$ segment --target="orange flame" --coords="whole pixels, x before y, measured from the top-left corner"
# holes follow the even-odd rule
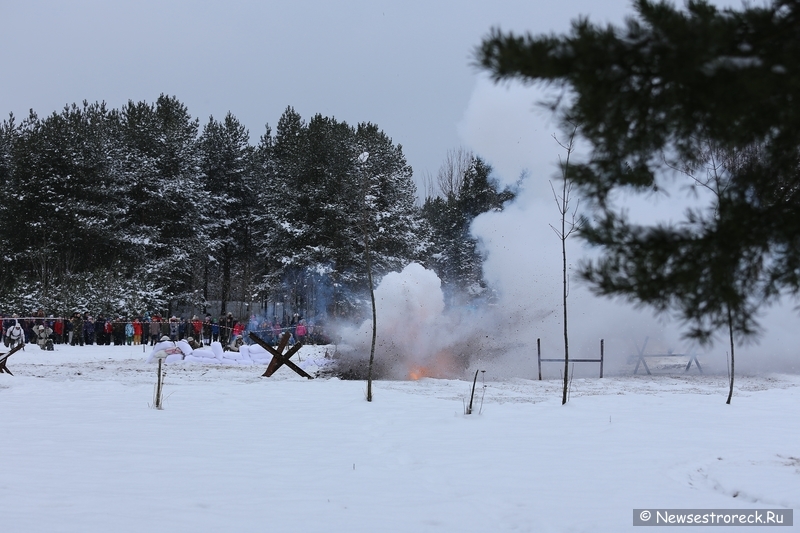
[[[408,378],[415,381],[425,377],[430,377],[430,371],[427,367],[421,366],[414,366],[409,372]]]
[[[442,350],[429,358],[425,365],[419,364],[414,364],[409,370],[408,379],[413,380],[418,380],[424,378],[441,378],[443,379],[455,377],[459,374],[454,355],[448,350]]]

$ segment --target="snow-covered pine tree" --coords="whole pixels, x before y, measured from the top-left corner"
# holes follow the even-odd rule
[[[274,138],[268,129],[256,149],[249,147],[247,132],[231,114],[222,123],[211,120],[199,139],[199,124],[177,98],[161,95],[155,103],[130,101],[119,110],[108,111],[103,104],[72,105],[42,120],[34,112],[17,126],[13,117],[0,126],[0,181],[7,201],[0,206],[5,266],[0,281],[13,294],[11,283],[25,289],[25,296],[4,302],[15,307],[42,307],[69,312],[75,308],[133,312],[184,304],[204,305],[216,290],[228,302],[234,287],[248,299],[258,292],[249,286],[257,278],[262,296],[282,297],[305,316],[326,311],[348,316],[361,311],[365,293],[363,228],[366,221],[374,249],[376,278],[419,258],[427,234],[414,206],[414,185],[401,148],[372,123],[355,127],[317,114],[307,125],[290,106],[281,117]],[[363,166],[356,163],[359,153],[372,153]],[[253,247],[262,251],[256,264],[251,263]],[[215,275],[225,280],[217,286],[207,283]]]
[[[126,217],[127,238],[133,243],[132,247],[140,256],[145,269],[143,283],[154,285],[167,303],[173,300],[194,301],[199,299],[193,274],[193,266],[204,252],[203,246],[207,241],[205,230],[210,207],[200,179],[197,143],[198,123],[189,113],[186,107],[174,97],[169,97],[162,94],[155,104],[129,102],[121,111],[121,131],[123,150],[124,180],[129,190]]]
[[[415,192],[410,170],[400,147],[374,125],[363,124],[357,129],[331,118],[316,115],[306,125],[292,108],[288,108],[279,121],[274,139],[262,140],[261,153],[269,152],[269,179],[259,187],[271,214],[262,219],[264,256],[268,272],[265,286],[275,287],[279,278],[288,302],[309,314],[326,311],[337,316],[350,316],[360,311],[366,285],[363,245],[362,219],[367,208],[376,240],[376,273],[378,277],[415,259],[421,246],[414,230],[420,223],[414,206]],[[363,205],[363,180],[368,177],[370,206]],[[372,154],[363,166],[357,161],[358,155],[366,151]],[[277,197],[275,191],[283,191],[283,197]]]
[[[232,281],[237,270],[240,274],[237,285],[247,293],[252,284],[251,271],[249,260],[253,256],[251,248],[253,229],[253,212],[255,208],[253,182],[254,149],[249,144],[249,131],[229,112],[221,123],[211,117],[206,125],[200,138],[201,165],[203,185],[208,195],[213,212],[207,226],[212,245],[209,250],[209,257],[214,259],[220,279],[220,289],[221,309],[223,313],[227,311],[227,304],[232,298]],[[240,298],[246,295],[238,294]]]
[[[307,229],[301,224],[296,215],[299,198],[294,185],[299,175],[305,151],[305,123],[297,112],[290,105],[279,119],[274,137],[268,132],[261,138],[257,152],[257,168],[256,187],[260,205],[258,210],[256,237],[259,249],[258,256],[262,265],[261,288],[269,292],[274,300],[283,299],[286,276],[296,270],[295,249],[298,242],[303,242]]]
[[[14,115],[10,114],[8,119],[0,122],[0,189],[3,193],[4,197],[11,186],[14,172],[13,146],[19,135],[18,127]],[[5,293],[10,289],[14,281],[13,267],[9,253],[11,246],[9,239],[11,233],[14,229],[14,225],[8,211],[8,201],[0,202],[0,249],[5,251],[2,258],[2,268],[0,268],[0,294]]]
[[[13,171],[6,186],[6,218],[15,224],[6,235],[11,266],[17,277],[18,291],[25,287],[46,300],[55,297],[52,290],[64,290],[72,276],[114,264],[123,255],[118,236],[122,207],[118,201],[115,115],[107,110],[104,104],[89,104],[85,101],[82,106],[72,105],[42,120],[33,112],[20,126],[13,150]]]
[[[253,153],[252,184],[252,196],[249,201],[253,204],[252,215],[252,245],[248,255],[254,260],[252,276],[254,284],[252,294],[258,294],[262,301],[266,301],[278,291],[279,278],[270,268],[270,258],[276,242],[275,229],[278,225],[280,216],[278,210],[283,196],[277,184],[274,156],[274,137],[268,123]]]
[[[364,207],[368,210],[367,219],[370,226],[373,267],[378,278],[391,271],[399,271],[411,262],[421,260],[423,251],[428,247],[427,235],[423,228],[420,211],[415,207],[416,187],[412,178],[412,168],[408,165],[400,145],[395,145],[389,137],[374,124],[362,122],[356,130],[357,151],[370,154],[359,171],[365,174],[369,184],[368,201]]]
[[[433,247],[427,261],[441,278],[449,303],[456,304],[475,298],[484,296],[487,287],[482,274],[483,258],[478,250],[478,241],[470,234],[470,227],[474,219],[481,213],[501,209],[504,203],[514,198],[514,192],[508,188],[500,190],[496,179],[491,177],[492,169],[481,157],[469,154],[469,164],[463,168],[463,176],[449,181],[460,185],[448,191],[446,195],[427,198],[422,208],[423,216],[432,229]]]

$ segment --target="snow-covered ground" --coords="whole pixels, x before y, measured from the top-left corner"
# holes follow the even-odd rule
[[[725,405],[727,376],[675,372],[649,376],[622,374],[601,379],[574,379],[569,404],[560,406],[560,382],[520,379],[478,382],[475,415],[463,415],[472,382],[452,380],[376,381],[373,403],[365,402],[365,383],[332,379],[305,380],[283,367],[271,378],[262,378],[263,366],[176,364],[166,366],[165,410],[150,409],[157,370],[141,347],[58,347],[47,353],[32,345],[9,359],[12,376],[0,374],[0,530],[4,532],[136,532],[185,531],[376,532],[631,531],[633,508],[800,508],[800,376],[778,375],[739,378],[732,405]],[[310,370],[323,363],[325,347],[303,347],[299,364]]]

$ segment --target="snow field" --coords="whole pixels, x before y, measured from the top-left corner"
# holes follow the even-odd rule
[[[322,531],[631,531],[633,508],[800,508],[800,426],[797,413],[800,377],[784,375],[740,378],[732,406],[724,405],[726,376],[627,376],[575,381],[571,401],[561,407],[558,380],[540,382],[521,379],[487,383],[481,415],[462,415],[472,382],[454,380],[376,381],[374,403],[364,401],[365,383],[327,379],[306,380],[283,368],[267,380],[261,366],[167,364],[164,411],[150,409],[156,372],[139,347],[60,347],[53,353],[30,347],[8,361],[15,376],[0,375],[0,445],[4,458],[0,474],[3,532]],[[313,362],[324,347],[304,347],[299,356]]]

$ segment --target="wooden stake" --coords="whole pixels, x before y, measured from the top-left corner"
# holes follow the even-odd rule
[[[539,380],[542,380],[541,359],[541,349],[540,338],[537,338],[537,348],[538,370],[538,374]]]
[[[600,378],[603,378],[604,352],[604,339],[601,339],[600,344]]]
[[[466,413],[468,415],[472,414],[473,406],[473,402],[476,383],[479,370],[476,370],[475,376],[474,378],[471,396],[469,406]]]
[[[155,403],[155,408],[161,410],[162,408],[162,365],[163,359],[158,357],[158,372],[156,392]]]

